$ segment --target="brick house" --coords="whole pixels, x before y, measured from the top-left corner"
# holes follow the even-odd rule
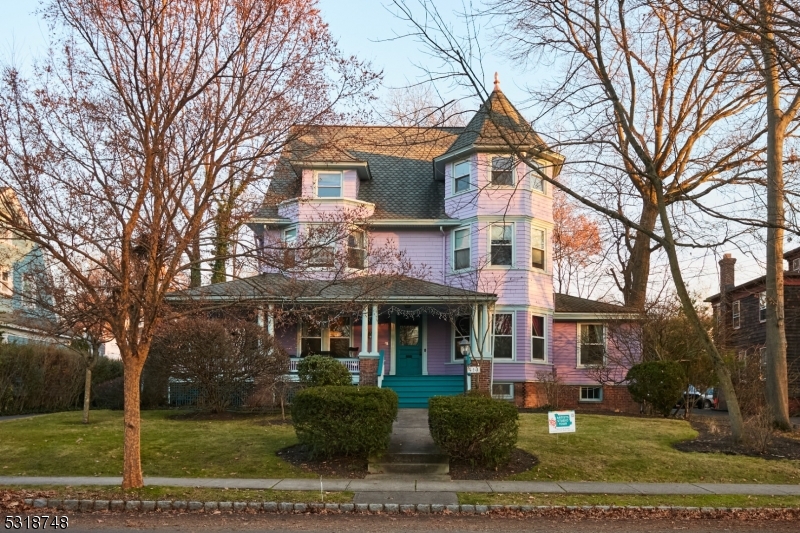
[[[460,344],[466,343],[479,371],[468,385],[529,408],[547,403],[540,377],[555,370],[564,387],[563,405],[608,409],[636,409],[623,387],[602,386],[593,377],[592,368],[620,359],[607,357],[615,348],[609,323],[629,323],[637,315],[626,307],[552,293],[552,187],[508,153],[506,141],[510,138],[552,177],[559,175],[564,158],[549,149],[497,86],[466,127],[417,128],[411,127],[333,126],[306,128],[283,153],[273,174],[263,207],[250,222],[257,247],[266,250],[282,243],[288,248],[302,235],[349,208],[363,212],[368,231],[355,226],[350,237],[316,254],[298,272],[294,257],[284,267],[262,266],[262,275],[182,292],[191,297],[233,298],[260,303],[266,326],[295,359],[311,353],[326,353],[341,358],[363,383],[374,383],[397,390],[402,407],[425,407],[430,396],[464,391],[464,367]],[[380,276],[370,271],[368,249],[378,247],[396,249],[426,274],[380,282]],[[279,306],[304,304],[311,306],[331,305],[330,319],[315,323],[276,324],[270,317]],[[360,304],[360,311],[343,316],[335,311],[337,301]],[[347,281],[328,283],[331,271],[350,271]],[[337,264],[337,251],[344,250],[345,264]]]
[[[766,362],[766,276],[761,276],[737,285],[735,281],[735,267],[736,259],[730,254],[725,254],[720,261],[720,292],[704,300],[711,303],[714,315],[714,339],[721,352],[735,356],[740,362],[758,358],[762,367]],[[785,287],[784,292],[785,327],[787,346],[787,362],[789,377],[789,396],[793,411],[800,408],[800,248],[796,248],[785,253],[784,258],[791,268],[784,272]]]

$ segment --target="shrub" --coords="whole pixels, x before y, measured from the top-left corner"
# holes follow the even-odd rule
[[[303,358],[298,365],[298,377],[301,384],[309,387],[332,386],[339,386],[350,385],[352,382],[351,374],[345,365],[330,356],[316,355]]]
[[[294,427],[299,441],[306,446],[311,457],[329,457],[339,455],[360,456],[364,457],[385,451],[388,446],[393,423],[397,415],[398,405],[398,396],[393,390],[374,387],[325,386],[307,388],[296,393],[292,402],[291,411]]]
[[[519,422],[517,410],[513,404],[482,396],[471,395],[467,396],[434,397],[429,400],[429,423],[431,435],[434,441],[441,449],[452,457],[488,467],[494,467],[507,463],[517,443]]]
[[[653,361],[636,364],[627,372],[628,389],[635,401],[645,403],[664,416],[668,416],[681,397],[686,383],[685,375],[680,364],[673,361]]]

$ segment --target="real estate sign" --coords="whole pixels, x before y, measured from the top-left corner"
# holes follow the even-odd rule
[[[548,412],[548,419],[549,433],[567,433],[576,431],[575,416],[575,410],[569,411],[554,411]]]

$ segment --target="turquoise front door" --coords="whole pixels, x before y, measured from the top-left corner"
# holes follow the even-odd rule
[[[415,318],[408,318],[398,317],[396,323],[396,362],[397,366],[396,371],[396,376],[422,376],[422,346],[421,321],[419,317]]]

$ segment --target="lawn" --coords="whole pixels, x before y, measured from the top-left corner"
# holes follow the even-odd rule
[[[685,453],[673,449],[671,444],[696,437],[696,433],[687,422],[680,420],[579,414],[576,421],[577,432],[573,434],[552,435],[548,433],[547,414],[521,414],[518,446],[538,457],[541,463],[529,471],[515,475],[510,479],[552,481],[667,482],[800,483],[800,461],[776,460],[718,454]]]
[[[274,452],[297,442],[291,424],[274,425],[275,416],[259,416],[221,421],[175,420],[170,418],[176,411],[142,411],[142,434],[141,438],[143,471],[145,476],[182,477],[228,477],[251,478],[315,477],[278,458]],[[92,411],[90,425],[81,424],[81,412],[64,412],[22,419],[0,422],[0,475],[121,476],[123,427],[121,411]]]

